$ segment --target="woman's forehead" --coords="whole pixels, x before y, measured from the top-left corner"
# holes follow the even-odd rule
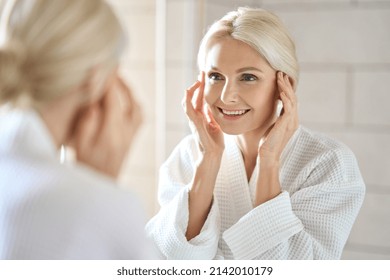
[[[256,50],[244,42],[230,37],[224,37],[214,41],[209,47],[206,56],[206,69],[216,68],[221,69],[227,69],[236,70],[246,68],[255,68],[263,70],[270,68],[269,64]]]

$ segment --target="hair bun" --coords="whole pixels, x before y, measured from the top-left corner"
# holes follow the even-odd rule
[[[24,72],[26,55],[25,49],[22,43],[17,41],[12,41],[7,43],[0,48],[0,103],[11,101],[12,102],[16,101],[20,96],[26,93],[27,89],[27,82],[25,78]]]

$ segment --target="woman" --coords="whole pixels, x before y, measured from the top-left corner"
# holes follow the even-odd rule
[[[128,149],[141,122],[140,110],[129,89],[117,74],[119,56],[124,48],[124,33],[112,10],[103,0],[72,0],[68,1],[38,0],[7,1],[2,18],[2,32],[4,36],[0,51],[0,103],[4,104],[0,122],[0,259],[133,259],[154,258],[144,234],[144,220],[140,205],[133,195],[118,188],[115,182]],[[57,151],[64,145],[73,147],[77,160],[73,165],[60,164]]]
[[[198,62],[201,73],[200,79],[186,91],[183,105],[194,133],[179,144],[161,168],[159,191],[160,212],[148,223],[147,230],[164,256],[170,259],[339,259],[363,200],[365,189],[354,155],[347,147],[333,140],[309,130],[299,125],[295,91],[298,81],[298,67],[294,44],[280,20],[275,15],[260,9],[240,8],[213,24],[202,40],[198,56]]]

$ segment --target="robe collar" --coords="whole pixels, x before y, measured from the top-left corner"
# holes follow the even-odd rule
[[[29,109],[13,109],[0,113],[0,153],[8,153],[26,155],[30,155],[47,158],[58,158],[58,152],[53,138],[44,122],[40,116],[35,110]]]

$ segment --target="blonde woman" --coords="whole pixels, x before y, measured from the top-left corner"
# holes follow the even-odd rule
[[[299,125],[296,91],[299,73],[294,44],[282,23],[275,14],[259,9],[241,8],[230,13],[212,25],[202,40],[197,61],[201,72],[200,80],[187,89],[183,102],[193,133],[179,144],[161,168],[159,187],[159,200],[162,210],[147,224],[147,231],[154,240],[163,256],[170,259],[339,259],[364,197],[365,188],[355,157],[345,145]]]
[[[0,59],[0,103],[8,108],[0,115],[0,259],[141,259],[154,257],[144,234],[144,220],[141,206],[132,194],[118,189],[115,180],[118,175],[126,153],[141,122],[140,110],[129,89],[117,74],[119,56],[124,48],[124,33],[111,8],[102,0],[18,0],[7,2],[2,17]],[[76,152],[77,162],[71,166],[61,164],[57,153],[62,145],[72,146]]]

